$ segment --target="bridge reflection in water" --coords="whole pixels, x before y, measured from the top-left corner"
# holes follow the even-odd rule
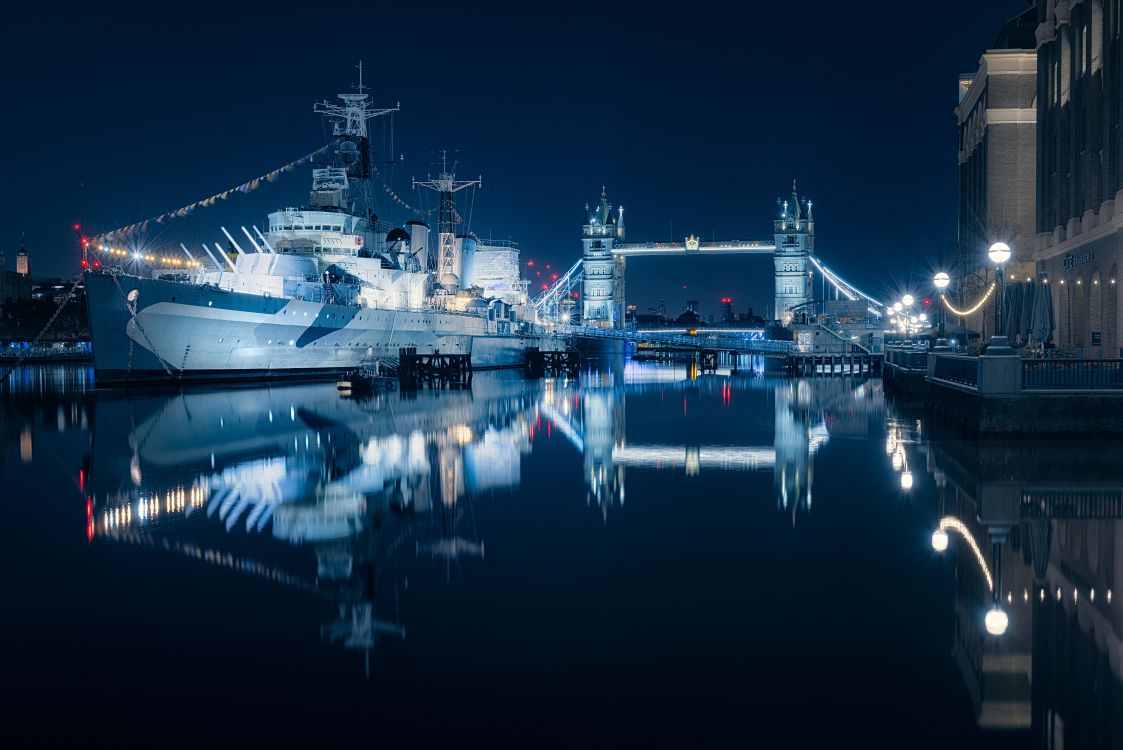
[[[795,516],[811,507],[814,456],[830,441],[831,429],[864,431],[881,423],[882,399],[877,384],[839,379],[795,382],[713,376],[691,379],[689,370],[629,365],[604,373],[586,372],[580,380],[529,381],[508,373],[477,376],[471,390],[382,394],[367,400],[342,399],[329,385],[295,385],[264,389],[188,391],[169,396],[99,393],[92,402],[92,449],[85,466],[89,539],[140,545],[330,598],[338,617],[323,626],[323,638],[361,652],[369,671],[370,655],[379,639],[405,637],[399,607],[406,584],[393,561],[403,556],[435,561],[451,581],[469,559],[485,559],[485,532],[473,527],[471,500],[491,491],[520,485],[522,459],[537,441],[557,431],[581,454],[587,500],[604,514],[624,503],[626,470],[773,472],[777,507]],[[774,442],[770,445],[662,445],[629,443],[626,422],[628,398],[656,391],[727,401],[748,390],[775,393]],[[314,551],[315,573],[303,571],[278,554],[261,552],[260,539]]]
[[[477,376],[471,391],[392,393],[363,401],[340,398],[330,385],[139,395],[89,391],[89,379],[73,368],[39,368],[25,373],[0,402],[0,461],[16,499],[3,505],[8,529],[60,528],[59,542],[31,532],[7,537],[29,585],[15,590],[15,612],[54,611],[56,598],[70,606],[86,587],[98,605],[70,632],[67,619],[35,620],[19,637],[37,646],[15,664],[19,691],[59,644],[103,639],[144,621],[176,633],[188,655],[166,653],[193,689],[216,673],[191,671],[217,642],[194,645],[177,608],[188,605],[215,619],[224,646],[252,649],[265,636],[283,671],[336,676],[317,686],[338,698],[365,664],[371,691],[393,690],[465,649],[489,655],[503,679],[526,679],[525,658],[548,660],[559,648],[588,649],[599,640],[572,635],[589,616],[608,612],[615,621],[638,615],[598,659],[639,641],[611,690],[636,689],[635,663],[664,667],[679,651],[648,655],[665,632],[651,623],[666,610],[666,584],[720,646],[715,660],[739,659],[706,702],[755,671],[863,683],[869,658],[823,662],[854,645],[898,662],[918,650],[916,671],[892,671],[897,713],[931,700],[935,724],[960,723],[965,702],[973,708],[972,732],[1011,732],[1031,747],[1123,747],[1119,710],[1123,702],[1123,601],[1123,469],[1119,444],[966,442],[928,433],[922,417],[883,400],[879,382],[830,378],[794,381],[732,376],[692,376],[687,368],[629,367],[532,382],[510,374]],[[766,658],[791,621],[809,622],[822,612],[835,613],[827,628],[798,631],[792,643],[825,638],[812,661]],[[526,598],[547,613],[540,619],[519,614],[527,632],[549,645],[525,648],[508,664],[511,634],[502,629]],[[715,675],[713,663],[682,650],[693,671],[677,663],[657,691],[681,683],[691,695]],[[749,572],[787,563],[809,566],[810,573],[757,577],[762,595],[729,614]],[[859,566],[844,573],[878,591],[854,608],[849,592],[830,598],[838,576],[821,574],[832,564]],[[742,637],[766,605],[790,617],[755,644]],[[20,494],[23,475],[65,486],[60,500]],[[872,554],[834,541],[852,520]],[[62,457],[75,478],[34,475]],[[884,621],[904,624],[900,646],[876,628]],[[260,610],[267,633],[237,633]],[[104,663],[95,661],[97,683],[119,687]],[[81,517],[90,546],[76,556],[73,550]],[[581,672],[557,694],[589,687]],[[573,606],[576,614],[551,630],[560,610]],[[724,576],[718,588],[697,585],[698,578]],[[242,674],[260,666],[252,656],[237,665]],[[123,661],[126,682],[144,671]],[[812,510],[789,535],[775,533]],[[53,568],[43,549],[64,550]],[[81,491],[85,514],[69,502]],[[902,592],[886,605],[883,589]],[[230,595],[250,599],[234,608]]]

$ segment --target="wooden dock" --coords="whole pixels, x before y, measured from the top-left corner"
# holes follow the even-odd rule
[[[444,354],[436,352],[429,354],[417,354],[415,348],[402,348],[399,352],[398,380],[403,389],[415,389],[427,386],[434,388],[440,387],[461,388],[470,387],[472,380],[471,354]]]
[[[542,377],[547,374],[556,375],[576,375],[580,367],[580,354],[575,350],[543,352],[536,348],[527,348],[526,353],[526,372],[529,377]]]
[[[871,375],[881,373],[882,356],[878,354],[855,353],[835,354],[793,353],[787,356],[786,364],[787,374],[793,377]]]

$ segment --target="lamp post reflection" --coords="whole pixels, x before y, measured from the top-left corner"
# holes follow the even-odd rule
[[[1106,592],[1123,570],[1123,559],[1116,553],[1123,545],[1123,466],[1096,460],[1081,444],[946,441],[928,441],[930,473],[947,481],[947,493],[940,493],[940,519],[930,541],[933,551],[950,555],[956,570],[956,628],[952,653],[975,705],[977,723],[986,730],[1029,729],[1035,747],[1118,747],[1120,737],[1095,718],[1113,715],[1123,697],[1123,659],[1120,655],[1123,609],[1106,601]],[[989,559],[983,549],[989,538]]]

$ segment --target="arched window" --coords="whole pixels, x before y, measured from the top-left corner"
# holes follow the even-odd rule
[[[1102,282],[1102,311],[1104,352],[1105,356],[1113,358],[1119,356],[1121,343],[1119,339],[1119,315],[1117,301],[1117,266],[1113,265],[1110,270],[1108,279]]]
[[[1071,312],[1072,304],[1072,283],[1062,283],[1055,285],[1057,292],[1057,314],[1056,319],[1057,325],[1056,336],[1057,343],[1063,346],[1073,344]]]
[[[1090,44],[1090,56],[1091,70],[1093,74],[1100,69],[1102,62],[1102,53],[1104,36],[1103,17],[1103,0],[1093,0],[1091,5]]]
[[[1072,345],[1079,347],[1087,346],[1087,331],[1088,315],[1087,296],[1085,290],[1083,275],[1078,275],[1073,292],[1072,304],[1070,308],[1070,314],[1072,334]]]
[[[1091,284],[1087,292],[1089,298],[1088,313],[1088,328],[1089,334],[1088,343],[1093,349],[1096,356],[1098,356],[1103,345],[1102,308],[1102,287],[1101,278],[1098,271],[1094,271],[1091,278]]]
[[[1072,47],[1069,40],[1070,24],[1066,24],[1059,29],[1060,43],[1060,66],[1058,83],[1060,91],[1060,102],[1062,106],[1068,103],[1070,94],[1071,82],[1071,67]]]

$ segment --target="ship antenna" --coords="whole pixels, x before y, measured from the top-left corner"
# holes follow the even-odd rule
[[[367,87],[364,86],[362,80],[363,65],[363,61],[360,60],[357,65],[358,73],[358,84],[355,88],[357,92],[361,94]]]

